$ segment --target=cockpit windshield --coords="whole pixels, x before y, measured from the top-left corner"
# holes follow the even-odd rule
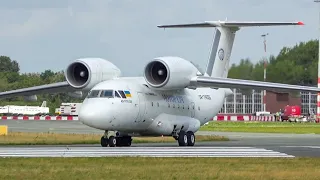
[[[114,90],[91,90],[88,94],[87,98],[100,98],[98,97],[105,98],[114,98]]]
[[[99,96],[100,90],[91,90],[88,94],[87,98],[94,98]]]
[[[102,90],[100,94],[100,98],[101,97],[113,98],[114,97],[114,93],[113,92],[115,91],[111,90]]]

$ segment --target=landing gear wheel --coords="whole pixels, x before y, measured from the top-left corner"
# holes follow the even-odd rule
[[[108,142],[110,147],[115,147],[117,144],[117,140],[114,136],[110,136],[109,139],[109,141]]]
[[[192,131],[188,131],[186,135],[187,135],[187,145],[190,146],[194,146],[195,142],[195,136],[193,132]]]
[[[117,142],[116,146],[120,146],[118,147],[122,146],[126,146],[125,147],[131,146],[132,138],[129,136],[126,136],[122,137],[117,137]]]
[[[186,146],[188,142],[187,135],[188,134],[184,133],[186,132],[181,130],[179,133],[178,142],[179,146]]]
[[[126,138],[125,136],[125,140],[123,144],[123,145],[128,147],[131,146],[132,140],[131,136],[127,136]]]
[[[103,147],[107,147],[108,145],[108,138],[105,138],[103,135],[101,138],[101,146]]]

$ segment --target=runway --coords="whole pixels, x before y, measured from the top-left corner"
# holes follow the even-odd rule
[[[218,135],[228,137],[231,141],[205,142],[196,142],[195,148],[178,147],[177,143],[157,143],[137,144],[133,143],[131,148],[135,150],[133,155],[137,155],[150,156],[150,153],[139,154],[137,150],[144,149],[152,150],[158,153],[162,152],[162,156],[172,156],[175,155],[179,156],[179,153],[174,154],[168,150],[180,152],[181,148],[186,148],[189,152],[180,153],[181,156],[195,156],[224,157],[224,155],[234,155],[231,157],[263,157],[267,156],[265,153],[269,152],[269,155],[293,157],[320,157],[320,134],[291,134],[269,133],[252,133],[230,132],[197,131],[196,135]],[[59,156],[64,152],[66,156],[69,155],[77,155],[82,156],[87,153],[108,156],[122,156],[126,155],[121,151],[126,148],[114,148],[119,150],[118,155],[113,152],[108,154],[109,151],[114,151],[109,148],[101,148],[99,144],[95,145],[75,145],[65,146],[61,145],[57,146],[22,146],[0,147],[1,156],[14,156],[14,152],[18,156],[22,156],[23,154],[30,157],[34,157],[37,155],[32,152],[39,152],[39,156],[47,151],[46,157],[50,155]],[[65,133],[86,133],[103,134],[103,131],[91,128],[82,124],[78,121],[22,121],[9,120],[5,121],[0,121],[0,125],[8,125],[9,132],[42,132]],[[54,155],[51,150],[56,150]],[[152,154],[155,156],[161,156],[158,154]],[[203,149],[207,150],[205,155]],[[67,147],[72,150],[67,151]],[[251,151],[255,149],[255,153]]]
[[[289,158],[294,156],[283,153],[278,152],[261,148],[247,147],[116,147],[112,148],[92,147],[40,147],[6,148],[2,147],[4,148],[0,148],[0,157],[120,157],[124,156],[131,157],[278,157]]]

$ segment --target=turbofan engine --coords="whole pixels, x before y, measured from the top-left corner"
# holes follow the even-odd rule
[[[177,57],[161,57],[153,60],[146,65],[144,71],[144,77],[146,81],[151,87],[156,88],[170,90],[183,88],[189,85],[191,78],[197,76],[198,70],[192,63],[184,59]]]
[[[94,86],[99,83],[106,80],[112,79],[121,75],[121,71],[112,63],[111,62],[104,59],[98,58],[85,58],[81,59],[78,59],[73,62],[66,68],[65,75],[67,82],[74,88],[79,89],[85,91],[89,91]]]

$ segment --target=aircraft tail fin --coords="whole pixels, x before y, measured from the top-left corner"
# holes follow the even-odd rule
[[[216,29],[214,40],[211,51],[209,59],[207,63],[206,72],[209,76],[214,77],[222,77],[226,78],[228,76],[229,64],[232,49],[235,37],[236,32],[242,27],[246,27],[269,26],[275,26],[298,25],[304,25],[303,22],[250,22],[243,21],[245,22],[237,21],[206,21],[199,23],[183,24],[161,25],[157,26],[160,28],[210,28],[215,27]]]
[[[43,101],[40,107],[46,107],[47,102],[45,101]]]

